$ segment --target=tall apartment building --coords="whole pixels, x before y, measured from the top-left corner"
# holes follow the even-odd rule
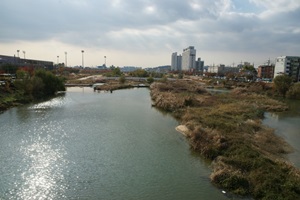
[[[279,75],[285,74],[291,77],[295,82],[299,82],[300,80],[300,57],[298,56],[281,56],[276,58],[275,70],[274,74],[274,78]]]
[[[182,70],[186,71],[190,71],[191,70],[196,69],[196,48],[195,50],[194,46],[190,46],[187,48],[183,49],[182,58]]]
[[[177,52],[173,52],[175,53],[172,53],[171,62],[171,70],[174,71],[181,71],[182,57],[181,55],[177,55]]]

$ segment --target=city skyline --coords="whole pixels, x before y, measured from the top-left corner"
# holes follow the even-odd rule
[[[255,0],[217,0],[213,2],[205,0],[196,0],[178,1],[174,0],[162,1],[155,0],[141,1],[133,0],[129,1],[111,0],[98,1],[94,0],[76,1],[44,0],[46,1],[28,0],[24,1],[18,0],[11,1],[4,0],[0,3],[2,8],[0,26],[0,54],[10,56],[17,55],[21,57],[25,56],[30,59],[45,60],[56,62],[58,57],[63,62],[67,51],[67,58],[68,66],[80,66],[82,62],[82,50],[84,50],[84,65],[96,67],[103,64],[119,66],[137,66],[145,68],[166,65],[170,65],[170,54],[180,50],[184,47],[191,46],[197,47],[197,56],[206,61],[204,65],[223,64],[228,65],[237,64],[244,60],[258,65],[266,62],[269,58],[273,61],[277,57],[283,55],[299,56],[300,48],[299,44],[300,38],[300,30],[298,20],[300,16],[300,1],[294,0],[267,0],[263,1]]]

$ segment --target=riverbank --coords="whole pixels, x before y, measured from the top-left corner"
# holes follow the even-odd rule
[[[14,107],[20,105],[19,101],[18,103],[16,96],[15,98],[15,95],[1,91],[0,98],[0,112],[2,112],[12,107]]]
[[[49,96],[45,96],[44,98],[34,99],[33,97],[20,94],[17,94],[19,93],[15,91],[13,92],[8,92],[10,93],[5,92],[1,93],[0,96],[0,113],[1,113],[11,108],[27,104],[32,103],[38,102],[50,99],[56,97],[56,96],[64,94],[59,92],[53,95]]]
[[[204,89],[197,82],[191,81],[175,81],[164,83],[155,83],[151,85],[151,96],[153,101],[153,105],[159,108],[170,112],[181,122],[181,126],[177,127],[177,130],[185,134],[190,142],[191,148],[212,161],[212,173],[210,177],[213,184],[225,190],[244,196],[252,196],[256,199],[300,199],[300,171],[283,158],[285,154],[292,152],[292,147],[281,138],[274,134],[274,130],[262,125],[261,121],[265,111],[275,111],[279,112],[288,109],[284,103],[278,101],[246,89],[234,89],[230,93],[224,94],[212,95]]]
[[[17,79],[13,81],[6,81],[4,85],[1,85],[0,90],[0,110],[3,111],[20,103],[27,103],[43,99],[54,96],[60,91],[65,91],[64,80],[63,78],[55,76],[52,72],[40,69],[36,70],[31,74],[27,71],[21,69],[17,71]]]

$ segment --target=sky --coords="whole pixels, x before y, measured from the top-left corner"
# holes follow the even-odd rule
[[[246,61],[257,65],[265,63],[269,59],[273,62],[276,57],[284,55],[300,56],[300,0],[0,0],[0,55],[18,56],[17,50],[20,50],[19,57],[24,58],[24,52],[27,59],[44,60],[62,63],[66,61],[68,66],[82,66],[82,56],[84,66],[96,67],[105,63],[109,66],[125,66],[152,67],[171,64],[171,53],[176,52],[181,55],[183,49],[189,46],[194,46],[197,51],[196,57],[200,57],[208,65],[216,65],[220,64],[235,65]]]

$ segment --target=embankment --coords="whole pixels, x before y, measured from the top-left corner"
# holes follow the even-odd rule
[[[244,196],[251,196],[257,199],[300,199],[300,172],[294,166],[284,159],[284,154],[290,153],[292,150],[291,146],[282,139],[274,134],[274,130],[264,126],[261,122],[265,111],[282,111],[287,109],[286,105],[269,97],[251,92],[244,89],[236,89],[229,93],[216,95],[211,95],[197,83],[192,81],[174,81],[163,83],[155,83],[151,85],[151,96],[153,101],[153,105],[161,109],[171,112],[175,117],[181,121],[182,126],[177,127],[178,130],[186,135],[189,140],[192,149],[193,149],[212,161],[212,173],[210,177],[213,184],[225,190]]]

